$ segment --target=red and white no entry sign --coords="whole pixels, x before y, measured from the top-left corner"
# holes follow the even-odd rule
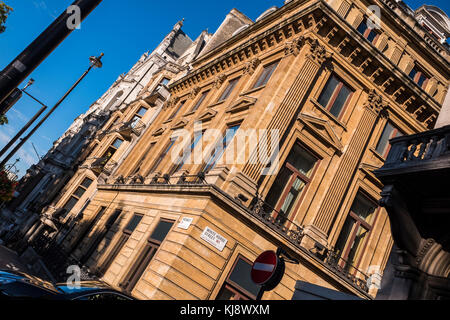
[[[277,254],[273,251],[266,251],[261,254],[255,261],[252,268],[251,273],[251,277],[254,283],[258,285],[263,285],[267,283],[274,275],[278,265],[279,261]]]

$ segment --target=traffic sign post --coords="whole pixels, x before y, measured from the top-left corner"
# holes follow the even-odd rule
[[[251,274],[251,278],[253,282],[261,287],[261,288],[257,297],[256,300],[261,300],[264,292],[273,290],[280,283],[283,276],[285,272],[285,261],[284,257],[289,258],[288,262],[298,264],[298,261],[296,261],[287,256],[287,254],[282,248],[278,248],[277,252],[271,251],[266,251],[261,254],[255,261],[252,267]]]

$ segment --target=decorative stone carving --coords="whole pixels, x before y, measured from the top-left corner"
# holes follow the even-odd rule
[[[191,99],[195,99],[195,98],[198,94],[200,92],[200,88],[196,86],[196,87],[193,88],[189,93],[188,98]]]
[[[255,58],[250,61],[245,63],[244,72],[242,73],[246,74],[253,75],[254,72],[261,62],[258,58]]]
[[[371,89],[368,94],[368,99],[366,105],[368,107],[372,110],[378,114],[379,114],[384,107],[383,102],[382,96],[378,94],[375,89]]]
[[[285,56],[288,56],[292,54],[295,56],[297,56],[300,52],[301,48],[304,46],[305,42],[305,38],[302,36],[299,37],[290,42],[287,42],[285,46]]]
[[[165,109],[174,107],[178,102],[180,99],[180,98],[176,96],[173,96],[165,103],[164,108]]]
[[[220,88],[227,78],[227,75],[223,74],[222,74],[215,76],[213,87],[217,89],[221,89]]]

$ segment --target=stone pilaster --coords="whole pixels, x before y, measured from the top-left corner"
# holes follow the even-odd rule
[[[311,236],[319,234],[326,236],[328,234],[335,216],[338,205],[345,195],[347,187],[351,182],[353,176],[353,172],[357,170],[360,160],[377,120],[378,115],[381,111],[382,107],[382,98],[374,90],[369,93],[368,101],[363,109],[362,116],[348,146],[348,147],[341,160],[339,167],[336,172],[319,210],[313,221],[315,231]],[[328,239],[319,239],[322,241]]]

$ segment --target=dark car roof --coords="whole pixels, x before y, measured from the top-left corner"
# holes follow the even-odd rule
[[[60,294],[62,293],[54,284],[50,282],[34,276],[18,271],[10,271],[0,270],[0,277],[3,278],[13,279],[21,282],[48,290],[56,294]]]

